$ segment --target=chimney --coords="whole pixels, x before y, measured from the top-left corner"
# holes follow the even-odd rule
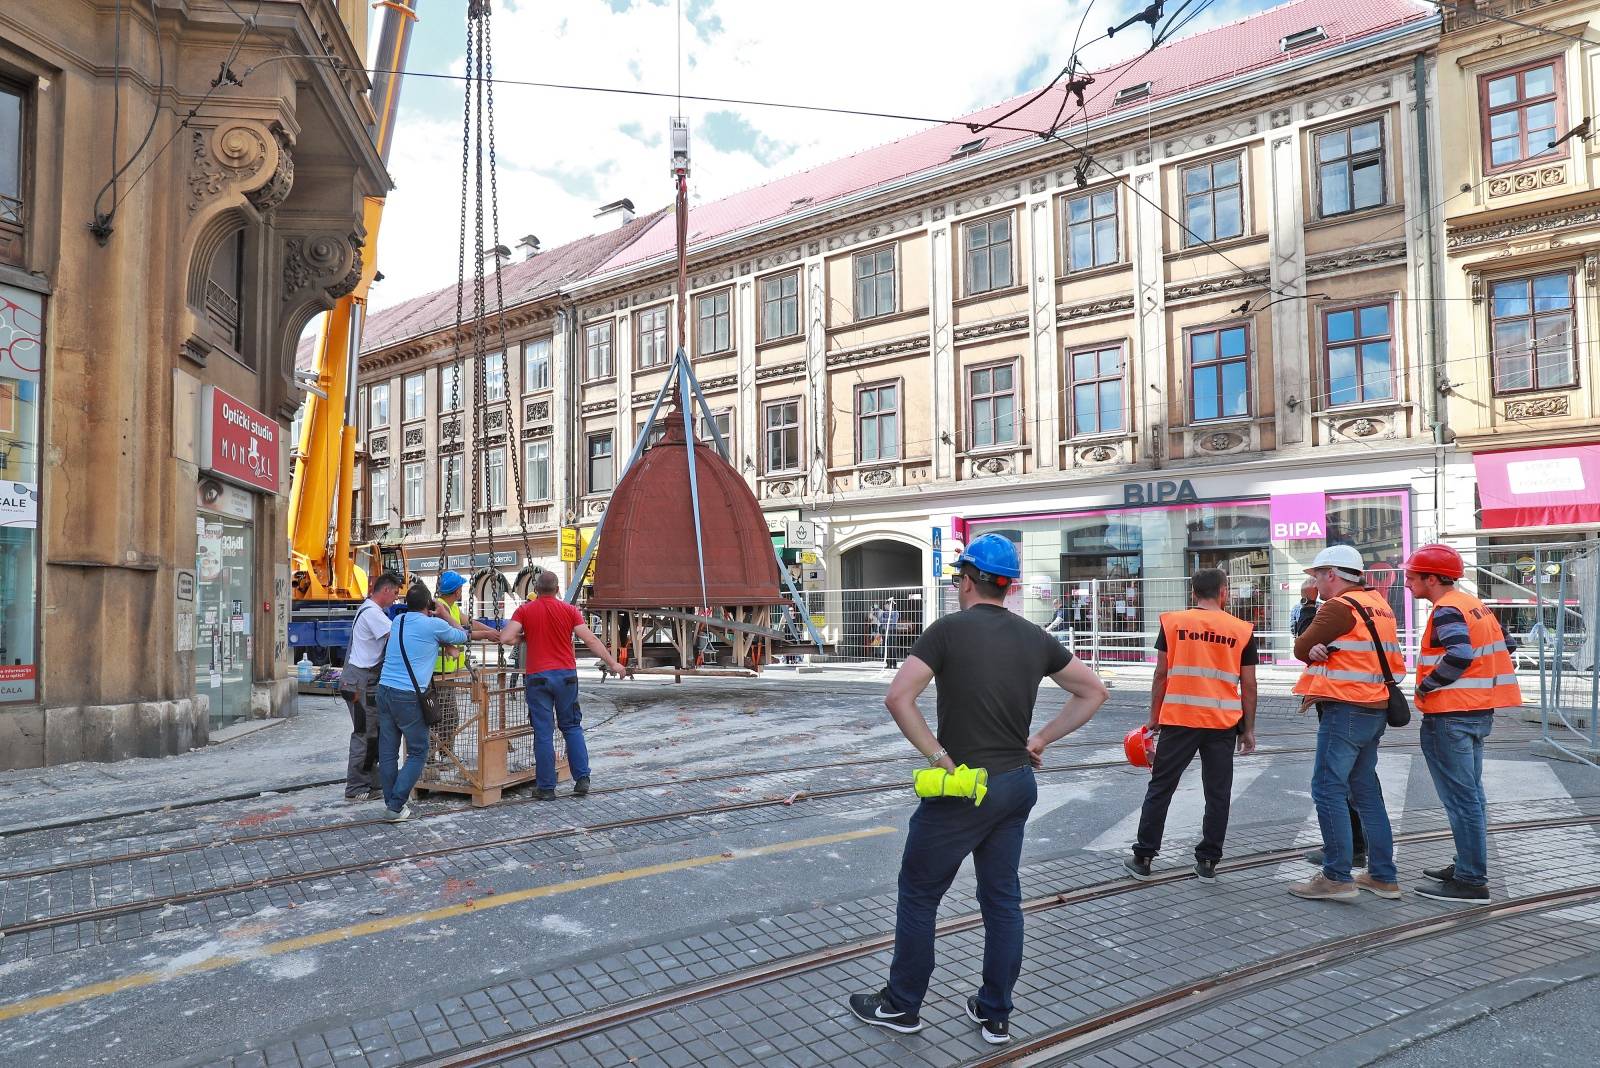
[[[484,249],[480,254],[480,259],[485,270],[493,270],[497,265],[496,260],[500,265],[509,261],[512,255],[511,250],[502,244]]]
[[[632,221],[635,217],[635,210],[633,202],[626,198],[602,206],[594,217],[601,221],[603,229],[614,229],[622,226]]]
[[[536,235],[528,234],[520,239],[516,247],[520,254],[520,259],[524,261],[532,258],[540,252],[540,241]]]

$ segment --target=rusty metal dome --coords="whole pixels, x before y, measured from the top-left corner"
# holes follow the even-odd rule
[[[705,596],[702,592],[682,412],[675,410],[667,419],[664,437],[645,451],[617,485],[608,504],[601,542],[597,549],[593,590],[586,603],[593,610],[781,604],[780,577],[768,525],[753,493],[738,472],[709,445],[694,441],[705,574]]]

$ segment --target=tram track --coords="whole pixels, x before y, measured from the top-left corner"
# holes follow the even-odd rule
[[[1030,1039],[994,1055],[968,1063],[973,1066],[1005,1065],[1048,1051],[1047,1061],[1069,1053],[1076,1057],[1092,1050],[1058,1048],[1070,1042],[1105,1044],[1181,1001],[1187,1014],[1191,998],[1213,993],[1212,999],[1246,992],[1245,982],[1258,985],[1383,945],[1385,939],[1418,938],[1497,918],[1517,908],[1545,907],[1600,898],[1600,883],[1531,895],[1437,916],[1426,917],[1284,953],[1250,965],[1167,990]],[[420,1068],[483,1068],[588,1037],[630,1021],[893,949],[893,932],[814,950],[623,1002],[441,1058],[413,1063]],[[1124,877],[1023,901],[1022,910],[1028,916],[1193,879],[1190,869],[1161,871],[1145,882]],[[1490,823],[1487,831],[1492,835],[1600,824],[1600,813]],[[1254,870],[1302,858],[1304,849],[1297,846],[1227,858],[1217,868],[1223,874]],[[982,928],[982,913],[970,912],[937,923],[937,937]],[[1446,827],[1394,835],[1396,845],[1449,840],[1453,832]],[[1114,1036],[1104,1032],[1117,1026]]]
[[[580,837],[683,820],[699,819],[764,808],[792,807],[803,802],[906,791],[907,783],[900,781],[813,791],[797,791],[786,796],[775,795],[581,825],[564,826],[470,842],[457,843],[271,875],[253,879],[164,895],[124,901],[72,912],[33,916],[0,928],[0,939],[79,924],[110,920],[127,915],[323,879],[381,870],[388,867],[500,848],[511,848],[546,841]],[[1039,775],[1055,775],[1127,767],[1124,760],[1110,760],[1051,766],[1039,770]],[[1315,751],[1315,745],[1257,750],[1258,757],[1302,756]],[[53,873],[39,868],[40,875],[14,873],[5,875],[7,882]],[[1394,749],[1419,747],[1418,741],[1388,747]],[[359,828],[363,823],[345,823],[339,829]],[[98,861],[95,867],[123,861]],[[291,837],[294,832],[278,832],[280,837]]]

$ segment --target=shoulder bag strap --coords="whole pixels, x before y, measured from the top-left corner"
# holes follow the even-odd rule
[[[399,631],[401,650],[401,657],[402,663],[410,680],[415,694],[418,698],[419,702],[423,700],[423,696],[407,657],[404,642],[404,616],[400,618]]]
[[[1371,617],[1367,610],[1355,600],[1344,597],[1337,598],[1350,606],[1358,614],[1365,624],[1373,643],[1383,677],[1387,685],[1392,686],[1396,684],[1388,663],[1385,649]]]

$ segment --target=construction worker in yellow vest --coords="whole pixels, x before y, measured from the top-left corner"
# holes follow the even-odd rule
[[[499,631],[473,620],[464,625],[461,603],[461,593],[465,585],[465,579],[457,572],[450,570],[441,574],[436,585],[434,614],[456,628],[466,630],[471,639],[499,640]],[[442,646],[435,667],[436,674],[460,671],[466,667],[467,659],[466,649],[462,646]]]
[[[1124,869],[1139,881],[1153,878],[1151,862],[1159,852],[1171,799],[1183,774],[1197,753],[1200,757],[1205,806],[1201,840],[1195,848],[1195,874],[1203,881],[1214,881],[1228,824],[1235,748],[1241,756],[1255,751],[1256,669],[1258,658],[1252,625],[1224,611],[1228,576],[1218,568],[1196,570],[1190,581],[1195,608],[1161,614],[1149,726],[1159,731],[1151,780],[1145,796],[1132,858],[1124,862]]]
[[[1405,674],[1395,617],[1384,595],[1364,585],[1365,562],[1359,550],[1349,545],[1332,545],[1319,552],[1307,570],[1323,602],[1309,626],[1295,639],[1295,656],[1307,665],[1293,690],[1318,708],[1320,722],[1311,788],[1323,841],[1321,872],[1308,881],[1290,885],[1289,892],[1302,898],[1351,901],[1359,897],[1362,889],[1384,898],[1399,898],[1392,832],[1376,770],[1378,744],[1387,727],[1388,686],[1384,674],[1397,679]],[[1358,812],[1367,843],[1369,869],[1352,878],[1353,844],[1350,807]]]
[[[1434,604],[1422,636],[1414,702],[1423,719],[1420,728],[1422,753],[1452,829],[1455,848],[1454,863],[1423,871],[1429,882],[1415,888],[1419,895],[1443,901],[1487,901],[1487,813],[1482,778],[1483,743],[1492,730],[1494,709],[1520,707],[1522,697],[1505,633],[1492,611],[1477,598],[1455,588],[1466,571],[1460,554],[1449,546],[1434,544],[1421,547],[1405,563],[1406,588],[1416,597]]]

